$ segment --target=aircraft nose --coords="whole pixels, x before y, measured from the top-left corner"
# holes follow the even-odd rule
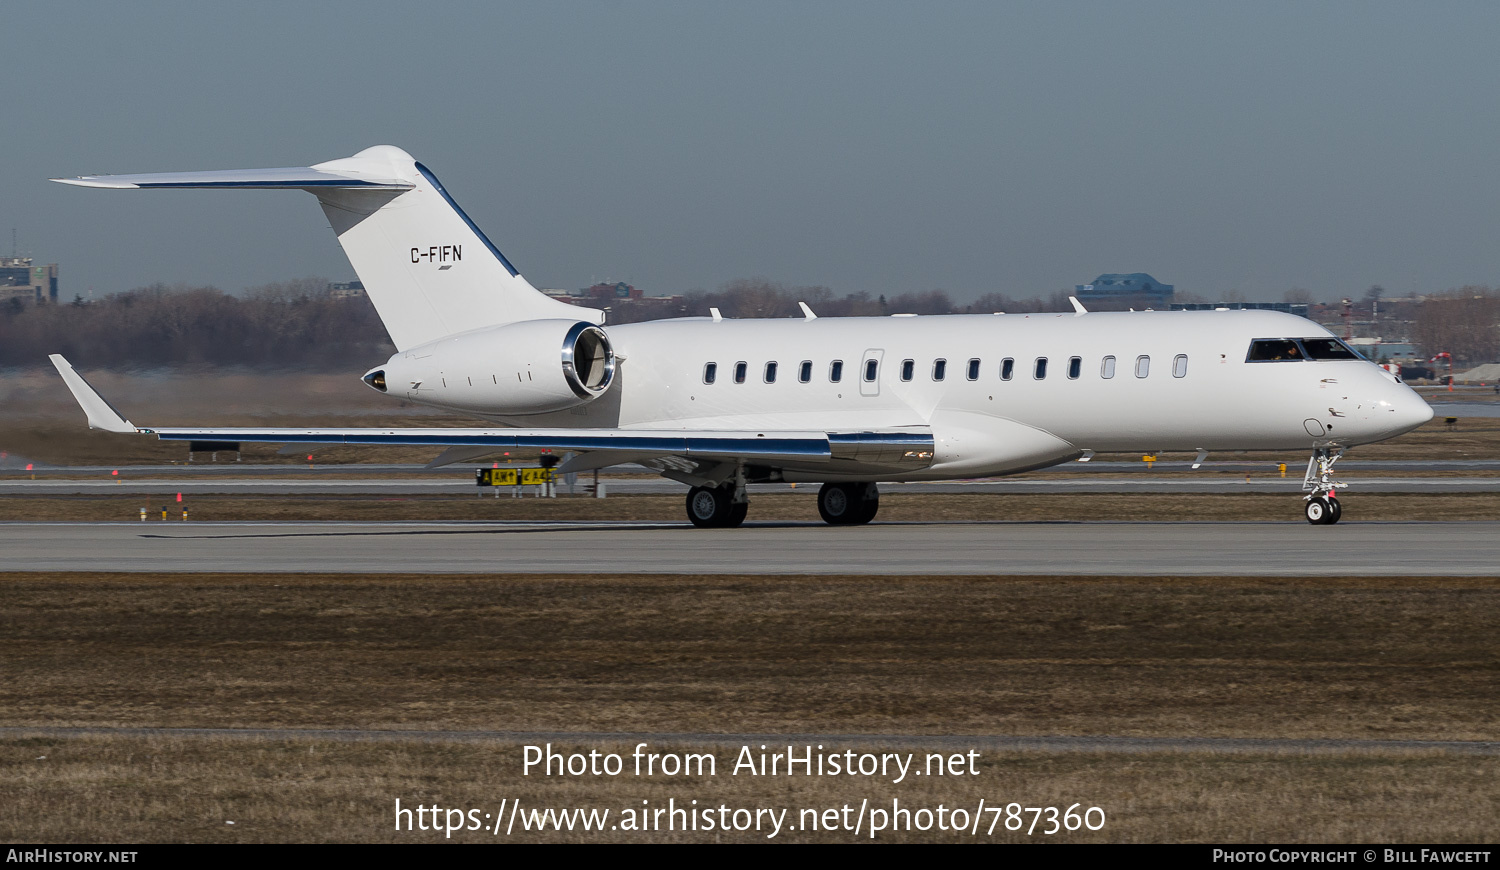
[[[1409,388],[1403,387],[1388,397],[1391,406],[1388,421],[1392,430],[1397,433],[1409,431],[1426,423],[1434,418],[1434,410],[1424,399]]]

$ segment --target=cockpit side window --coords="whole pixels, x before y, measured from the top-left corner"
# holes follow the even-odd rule
[[[1298,361],[1304,361],[1306,357],[1295,339],[1255,339],[1251,343],[1247,357],[1247,362]]]
[[[1323,337],[1321,338],[1301,338],[1300,342],[1310,359],[1317,360],[1356,360],[1364,358],[1338,338]]]

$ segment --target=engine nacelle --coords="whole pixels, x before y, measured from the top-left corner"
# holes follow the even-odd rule
[[[374,389],[438,407],[498,416],[547,413],[581,405],[605,393],[613,381],[616,360],[605,330],[591,323],[562,320],[539,320],[486,328],[452,336],[394,354],[384,366],[371,370],[362,379]]]

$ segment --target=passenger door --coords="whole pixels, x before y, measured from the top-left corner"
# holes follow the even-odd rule
[[[863,353],[861,362],[857,372],[860,384],[860,395],[873,397],[880,395],[880,381],[884,374],[883,369],[883,349],[868,349]],[[875,374],[874,378],[867,378],[872,360],[875,365]]]

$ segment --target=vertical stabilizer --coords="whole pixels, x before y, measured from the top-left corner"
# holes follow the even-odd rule
[[[53,180],[77,186],[114,189],[205,188],[301,189],[316,194],[339,240],[397,348],[403,350],[461,332],[535,319],[560,319],[602,322],[602,311],[569,305],[545,296],[529,284],[452,199],[433,174],[404,151],[392,146],[375,146],[350,157],[308,167],[100,176]]]
[[[472,222],[427,168],[396,147],[376,146],[350,158],[317,165],[314,170],[402,179],[414,185],[405,191],[328,188],[314,190],[340,242],[399,350],[460,332],[526,320],[552,318],[601,322],[602,313],[558,302],[538,292]]]

